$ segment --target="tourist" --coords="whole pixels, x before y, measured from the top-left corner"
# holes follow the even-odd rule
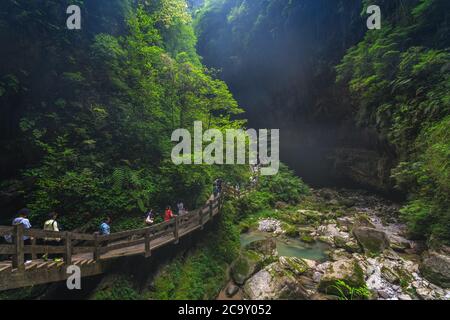
[[[24,208],[18,211],[18,216],[13,220],[12,224],[13,226],[22,225],[24,226],[24,229],[30,229],[31,225],[28,217],[30,212],[28,208]],[[24,245],[31,245],[31,240],[33,239],[28,236],[23,236]],[[31,254],[25,254],[24,258],[25,260],[25,264],[28,264],[32,262],[31,259]],[[5,240],[10,243],[12,243],[12,236],[10,235],[5,235]]]
[[[155,215],[153,209],[149,209],[151,210],[148,212],[145,220],[145,224],[148,225],[152,225],[154,223],[154,219]]]
[[[221,178],[218,178],[216,181],[217,189],[218,187],[218,193],[221,193],[222,191],[222,182],[223,182]]]
[[[178,211],[178,215],[181,215],[185,213],[184,205],[183,202],[180,201],[177,205]]]
[[[217,197],[219,193],[219,189],[217,184],[215,181],[213,185],[213,190],[214,198],[215,198]]]
[[[49,215],[48,219],[44,224],[43,230],[48,231],[52,231],[59,232],[59,228],[57,220],[58,215],[59,214],[55,212],[51,212]],[[61,239],[59,238],[48,237],[44,238],[44,245],[48,247],[56,246],[60,245]],[[61,261],[62,259],[61,258],[54,254],[49,254],[47,253],[43,255],[43,259],[47,261],[48,258],[53,259],[57,262]]]
[[[111,231],[110,233],[111,218],[109,217],[110,216],[106,217],[100,225],[99,232],[100,230],[100,235],[110,235]]]
[[[166,211],[165,209],[164,221],[167,222],[171,220],[174,216],[173,212],[172,211],[170,206],[167,206]]]

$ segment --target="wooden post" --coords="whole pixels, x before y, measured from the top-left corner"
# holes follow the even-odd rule
[[[212,219],[214,210],[213,206],[215,201],[216,201],[215,198],[213,201],[212,199],[209,203],[209,211],[210,219]]]
[[[202,226],[204,226],[203,221],[203,208],[200,208],[198,213],[199,217],[199,220],[200,230],[203,230],[204,227]]]
[[[66,265],[71,265],[72,263],[72,237],[70,232],[65,232],[65,241],[64,239],[65,248],[64,261]]]
[[[94,235],[94,248],[93,257],[95,261],[99,260],[100,258],[100,246],[99,239],[98,241],[99,236],[96,232]]]
[[[175,217],[175,225],[174,232],[175,242],[173,243],[178,244],[179,242],[179,217],[177,217],[179,216]]]
[[[150,234],[151,228],[150,227],[146,229],[145,236],[145,256],[146,258],[151,256],[151,249],[150,238]]]
[[[36,242],[36,238],[32,238],[31,242],[31,246],[32,252],[31,254],[32,260],[36,260],[37,258],[36,249],[35,251]]]
[[[13,242],[15,246],[15,251],[13,256],[12,263],[13,268],[17,268],[18,270],[23,271],[24,269],[24,242],[23,238],[24,230],[24,226],[21,224],[19,224],[14,226],[13,235]]]

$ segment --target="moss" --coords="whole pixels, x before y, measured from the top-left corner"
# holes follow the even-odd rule
[[[364,272],[360,265],[356,262],[354,262],[354,271],[355,281],[353,284],[354,287],[361,287],[365,286]]]
[[[306,243],[314,243],[315,241],[315,239],[309,235],[307,234],[305,234],[301,236],[301,241],[305,242]]]
[[[309,267],[307,263],[302,259],[296,258],[288,257],[283,260],[288,264],[290,270],[296,274],[302,274],[309,270]]]
[[[123,278],[116,278],[112,283],[112,285],[102,289],[94,293],[93,299],[96,300],[138,300],[142,298],[138,292],[133,288],[132,282],[127,279]]]
[[[352,288],[364,288],[366,284],[364,278],[364,272],[357,262],[355,260],[352,265],[345,264],[344,266],[347,268],[351,268],[352,269],[344,272],[342,277],[337,278],[333,276],[327,277],[323,276],[319,285],[319,291],[328,294],[334,295],[338,295],[340,293],[335,286],[336,281],[340,281],[344,283],[348,286]],[[333,274],[336,270],[333,269],[333,265],[331,265],[327,271],[328,274]],[[343,267],[342,265],[339,267]]]
[[[247,221],[244,221],[239,224],[240,234],[245,233],[249,232],[249,231],[251,227],[251,223]]]
[[[243,284],[248,277],[250,276],[252,271],[248,260],[244,257],[239,257],[233,264],[231,268],[231,274],[234,281],[238,284]]]
[[[287,225],[287,224],[283,226],[283,230],[284,230],[286,236],[290,237],[295,238],[299,236],[299,232],[297,228],[297,227],[291,225]]]

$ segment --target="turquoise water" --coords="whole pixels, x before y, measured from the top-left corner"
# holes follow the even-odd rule
[[[320,242],[312,243],[313,244],[302,242],[301,240],[288,238],[275,237],[275,239],[279,256],[286,256],[295,257],[313,260],[321,262],[327,260],[327,256],[326,252],[329,248],[329,246],[325,244]],[[242,234],[240,238],[242,248],[249,244],[253,242],[266,239],[273,236],[270,234],[257,231],[253,231],[248,233]]]

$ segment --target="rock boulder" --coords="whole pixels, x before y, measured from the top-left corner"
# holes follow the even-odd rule
[[[428,251],[423,254],[422,258],[422,262],[420,266],[420,270],[423,275],[430,281],[434,283],[439,286],[446,288],[450,288],[450,256],[443,253],[439,253],[435,251]]]
[[[352,232],[359,244],[363,247],[364,251],[376,254],[382,253],[385,249],[389,248],[390,244],[389,239],[385,232],[374,228],[366,227],[355,227]]]

